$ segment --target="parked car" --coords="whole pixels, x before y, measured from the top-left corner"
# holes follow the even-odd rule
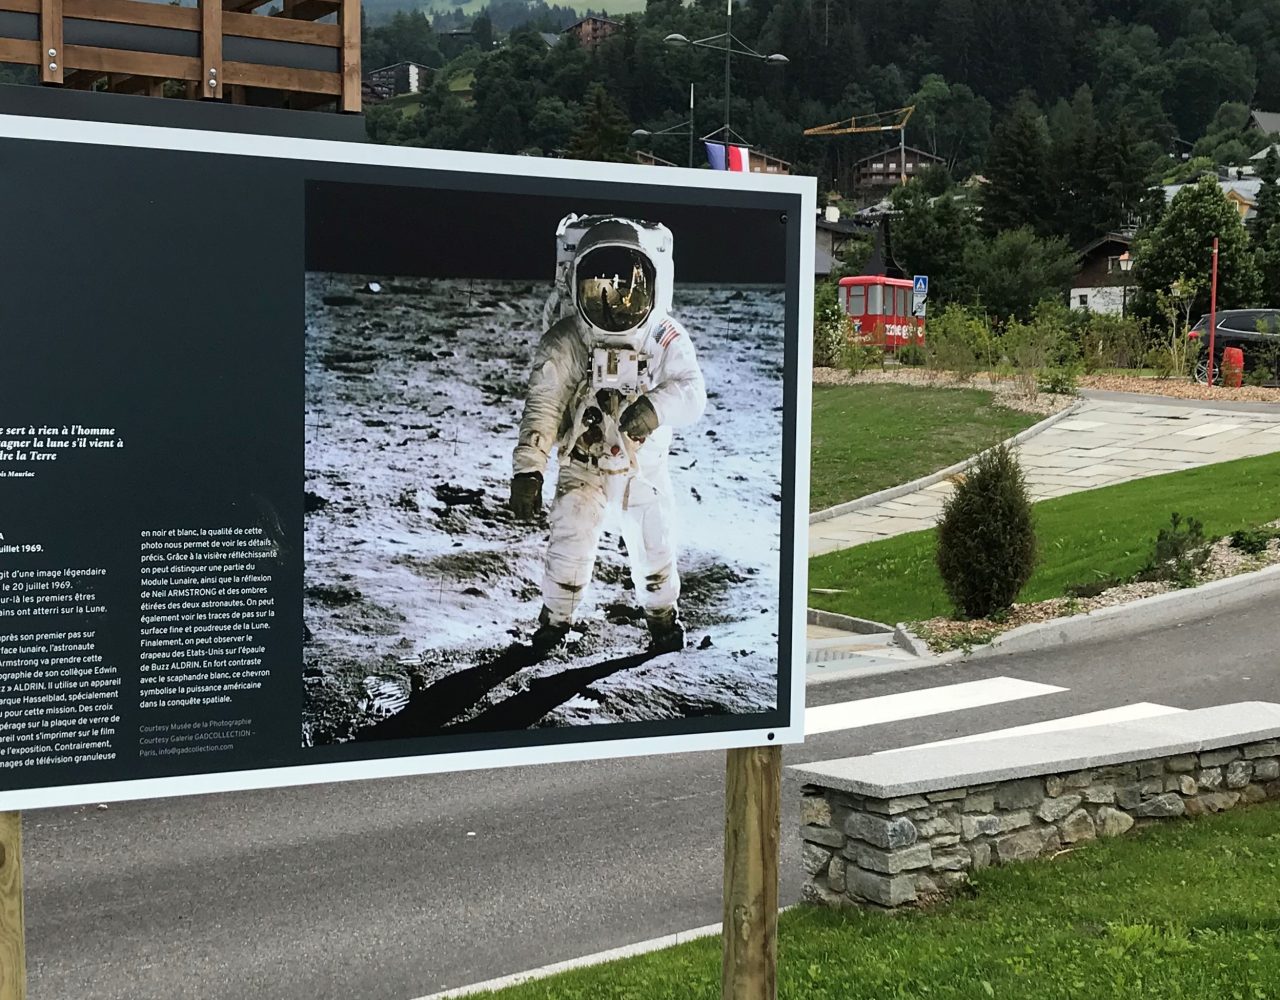
[[[1214,383],[1221,384],[1221,361],[1224,350],[1229,347],[1238,347],[1243,351],[1246,380],[1252,374],[1259,371],[1264,372],[1264,384],[1280,387],[1280,309],[1220,310],[1216,317],[1217,324],[1214,339]],[[1197,361],[1196,380],[1204,384],[1208,374],[1209,318],[1206,314],[1188,332],[1189,338],[1202,340],[1204,355]]]

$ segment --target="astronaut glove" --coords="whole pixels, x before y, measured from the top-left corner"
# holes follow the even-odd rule
[[[619,419],[619,426],[623,433],[636,440],[642,441],[655,431],[659,425],[659,419],[653,406],[645,396],[640,396],[623,411]]]
[[[528,472],[515,475],[511,483],[510,508],[518,520],[534,520],[542,508],[542,498],[543,476],[538,472]]]

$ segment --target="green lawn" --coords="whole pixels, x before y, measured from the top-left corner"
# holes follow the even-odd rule
[[[992,393],[979,390],[934,389],[900,385],[864,385],[856,386],[813,386],[810,510],[816,511],[918,478],[947,467],[1021,431],[1040,419],[1034,415],[991,406]]]
[[[1092,845],[1052,862],[1033,862],[978,873],[973,893],[930,913],[911,912],[894,916],[797,908],[782,915],[779,949],[779,1000],[1227,1000],[1276,1000],[1280,991],[1280,809],[1270,804],[1199,820],[1162,823],[1139,834]],[[482,996],[503,1000],[719,1000],[719,939],[710,938],[628,960],[585,969]]]
[[[1019,598],[1025,602],[1061,596],[1066,586],[1112,576],[1123,578],[1139,570],[1149,555],[1159,529],[1168,525],[1172,511],[1201,519],[1209,536],[1219,536],[1280,517],[1280,453],[1143,479],[1046,501],[1035,506],[1041,563]],[[866,544],[809,560],[809,586],[844,590],[838,594],[810,593],[811,606],[885,622],[920,620],[951,612],[934,562],[935,532],[930,529]]]

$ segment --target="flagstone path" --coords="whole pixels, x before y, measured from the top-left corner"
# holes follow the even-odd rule
[[[1039,500],[1188,468],[1280,451],[1280,408],[1255,410],[1215,409],[1210,405],[1151,401],[1150,396],[1132,400],[1091,398],[1074,414],[1020,445],[1018,450],[1032,497]],[[810,525],[809,552],[813,556],[933,526],[940,514],[942,502],[953,487],[945,481],[898,498]]]

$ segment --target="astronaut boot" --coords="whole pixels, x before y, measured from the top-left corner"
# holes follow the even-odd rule
[[[563,642],[571,627],[571,623],[566,621],[552,622],[548,609],[544,606],[539,615],[539,625],[531,639],[531,644],[536,651],[547,652]]]
[[[650,634],[649,652],[657,654],[682,651],[685,643],[685,632],[676,607],[644,611]]]

